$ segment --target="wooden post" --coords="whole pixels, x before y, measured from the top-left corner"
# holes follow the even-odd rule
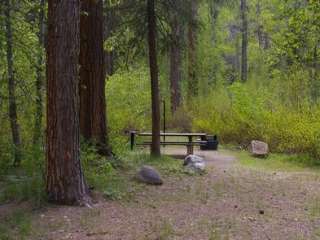
[[[130,134],[130,142],[131,152],[134,148],[135,142],[135,136],[136,132],[135,131],[131,131]]]
[[[164,132],[163,138],[164,143],[166,139],[165,135],[166,131],[166,107],[165,100],[163,100],[163,134]],[[165,148],[165,145],[164,146]]]
[[[193,153],[193,147],[192,140],[192,136],[188,136],[188,140],[189,142],[187,146],[187,155],[192,155]]]
[[[192,143],[188,143],[187,146],[187,155],[192,155],[193,153],[193,144]]]

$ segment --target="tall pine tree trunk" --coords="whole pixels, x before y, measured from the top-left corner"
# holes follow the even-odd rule
[[[49,201],[60,204],[74,205],[87,204],[90,200],[85,182],[80,160],[79,114],[79,94],[78,90],[79,84],[79,69],[78,65],[80,46],[80,5],[79,0],[70,0],[66,1],[54,0],[48,0],[48,35],[47,58],[47,151],[47,181],[46,185]]]
[[[81,0],[81,12],[86,14],[81,14],[80,21],[80,34],[81,38],[80,47],[80,82],[80,127],[82,136],[87,140],[91,141],[97,145],[99,153],[109,156],[111,155],[111,150],[108,142],[106,120],[105,80],[103,40],[103,25],[104,21],[103,14],[103,1],[101,0],[94,1],[90,0]]]
[[[113,29],[114,31],[114,26],[116,22],[115,12],[109,1],[106,1],[105,3],[107,8],[106,15],[104,18],[104,41],[106,41],[112,34]],[[114,64],[115,60],[115,51],[113,50],[107,51],[105,51],[104,60],[105,66],[106,76],[112,76],[115,70]]]
[[[155,4],[155,0],[147,0],[147,4],[148,26],[148,34],[149,56],[150,71],[151,83],[152,109],[152,136],[151,155],[156,156],[160,156],[160,110],[159,93],[158,70],[157,60],[156,43],[156,25]]]
[[[198,96],[198,84],[196,74],[196,67],[195,69],[196,63],[196,26],[195,28],[196,23],[197,13],[198,7],[197,0],[191,0],[190,5],[191,3],[190,10],[191,12],[188,29],[188,99],[189,99],[194,96]]]
[[[242,26],[241,30],[242,34],[242,44],[241,67],[241,80],[242,82],[246,82],[248,77],[248,61],[247,57],[248,41],[248,31],[247,12],[247,7],[246,0],[241,0],[240,8],[241,14]]]
[[[21,144],[20,133],[17,114],[17,107],[15,93],[16,87],[15,83],[15,79],[13,65],[13,46],[12,29],[11,20],[12,22],[11,13],[11,5],[10,0],[5,0],[5,15],[6,37],[6,42],[7,68],[8,80],[9,102],[9,112],[10,124],[13,142],[14,148],[14,165],[19,167],[21,160]]]
[[[38,51],[36,71],[36,107],[35,116],[34,131],[33,142],[35,145],[38,144],[42,133],[42,128],[43,106],[43,95],[44,73],[43,68],[44,62],[43,55],[44,41],[45,35],[44,37],[45,25],[45,0],[40,0],[40,6],[38,18],[38,29],[39,27],[38,38],[39,46]]]
[[[179,22],[178,16],[174,15],[172,21],[171,25],[172,31],[172,36],[170,48],[170,79],[171,101],[171,113],[175,113],[181,102],[181,94],[180,87],[182,71],[182,52],[181,54],[182,48],[181,40],[182,38],[182,27],[180,23]]]

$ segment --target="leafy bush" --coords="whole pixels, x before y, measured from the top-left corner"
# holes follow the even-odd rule
[[[125,151],[128,146],[128,138],[123,137],[127,131],[137,129],[142,130],[150,128],[151,121],[150,85],[147,68],[142,67],[134,70],[121,71],[111,76],[108,80],[106,89],[108,114],[108,119],[110,134],[110,140],[113,146],[113,149],[117,152]]]
[[[36,207],[40,207],[44,203],[46,199],[44,177],[44,155],[40,147],[35,147],[25,151],[23,157],[22,166],[17,169],[12,167],[12,163],[10,161],[6,162],[2,161],[1,163],[6,165],[6,170],[0,173],[0,203],[4,202],[17,201],[29,201]]]
[[[222,142],[229,143],[231,142],[247,146],[251,140],[256,139],[268,142],[272,151],[278,152],[295,153],[304,153],[316,158],[320,158],[320,143],[319,139],[320,115],[320,108],[305,104],[300,108],[286,105],[276,98],[270,90],[264,88],[254,89],[248,84],[236,83],[226,89],[218,89],[210,95],[213,96],[204,100],[200,98],[195,100],[198,107],[192,111],[194,131],[203,131],[218,134]]]

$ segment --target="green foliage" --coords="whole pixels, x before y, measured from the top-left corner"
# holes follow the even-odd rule
[[[150,119],[151,114],[150,85],[147,69],[143,67],[136,69],[132,69],[128,71],[121,71],[111,76],[108,80],[106,89],[108,113],[108,118],[110,129],[110,139],[115,150],[120,152],[128,148],[127,142],[129,137],[122,137],[126,132],[135,129],[140,130],[149,129],[151,124]]]
[[[319,106],[320,78],[320,2],[316,0],[305,1],[285,0],[253,0],[248,3],[249,38],[248,49],[249,81],[244,84],[238,83],[241,52],[241,36],[239,16],[239,1],[200,1],[197,24],[197,51],[196,74],[199,84],[199,96],[193,99],[187,104],[186,88],[188,79],[187,68],[188,64],[187,41],[182,49],[183,65],[181,88],[183,106],[173,115],[169,114],[169,105],[167,112],[168,126],[177,131],[201,131],[217,134],[223,143],[240,144],[246,146],[253,138],[268,142],[273,152],[291,153],[298,154],[292,162],[296,163],[300,161],[309,165],[320,164],[320,110]],[[146,31],[145,16],[145,2],[127,1],[107,1],[106,6],[109,15],[114,15],[116,24],[111,27],[110,37],[105,42],[105,50],[114,51],[115,63],[117,72],[108,78],[106,89],[109,136],[113,149],[119,158],[110,161],[98,155],[93,148],[82,144],[82,160],[88,184],[112,199],[124,199],[138,186],[130,180],[137,168],[143,164],[150,164],[160,169],[163,174],[182,174],[180,163],[169,158],[152,159],[146,154],[128,153],[128,135],[124,134],[130,130],[151,131],[151,110],[149,70],[146,66],[147,46],[144,41]],[[0,202],[31,200],[37,207],[45,200],[44,185],[44,146],[32,146],[36,97],[36,69],[40,67],[44,74],[44,66],[37,65],[37,55],[39,51],[37,14],[39,10],[39,2],[27,0],[17,3],[13,0],[12,19],[14,63],[18,119],[22,141],[22,166],[18,170],[12,168],[14,148],[12,143],[8,112],[8,103],[6,45],[3,6],[0,6],[0,166]],[[158,27],[159,69],[161,98],[169,103],[170,94],[168,50],[169,40],[166,32],[171,30],[168,22],[170,13],[178,14],[184,24],[188,22],[188,4],[183,1],[159,1],[158,6]],[[259,39],[258,31],[263,37],[262,44]],[[182,38],[186,41],[187,28]],[[127,12],[119,11],[122,6]],[[38,126],[42,129],[46,126]]]
[[[81,154],[82,162],[85,174],[89,187],[103,194],[105,198],[112,200],[128,200],[140,189],[144,186],[138,183],[135,179],[136,174],[140,167],[144,165],[149,165],[154,167],[159,170],[162,174],[167,176],[184,174],[181,162],[175,159],[163,155],[161,158],[153,158],[144,152],[133,152],[123,151],[121,155],[114,159],[106,159],[97,154],[96,150],[89,146],[83,144]]]
[[[46,200],[44,177],[44,171],[43,166],[44,162],[42,150],[37,150],[39,146],[37,147],[24,154],[23,164],[20,169],[13,168],[9,160],[10,165],[3,163],[6,167],[0,175],[0,203],[6,203],[12,201],[29,201],[37,208],[42,206]]]
[[[22,210],[14,210],[12,213],[2,219],[0,219],[0,239],[3,240],[22,240],[27,239],[28,234],[30,234],[32,229],[31,226],[30,215],[31,214],[26,211]]]
[[[269,155],[267,159],[262,159],[256,158],[252,156],[246,151],[240,150],[236,151],[235,152],[233,148],[232,153],[240,160],[239,163],[244,166],[255,169],[259,170],[293,172],[302,171],[307,169],[315,172],[315,173],[319,173],[320,168],[319,167],[319,162],[313,158],[307,155],[299,154],[285,154],[273,153]],[[224,151],[228,152],[227,147]]]
[[[127,189],[127,184],[128,180],[123,176],[113,166],[111,161],[97,154],[96,149],[89,146],[85,146],[83,143],[82,148],[81,157],[85,175],[86,176],[87,184],[96,191],[102,192],[106,198],[114,200],[117,199],[121,199],[125,196]]]
[[[218,134],[222,142],[231,142],[247,146],[251,140],[256,139],[268,142],[272,151],[292,153],[308,153],[311,157],[319,158],[319,131],[320,113],[318,108],[304,104],[304,108],[298,109],[284,105],[274,93],[265,88],[256,88],[253,90],[250,86],[237,83],[225,89],[216,90],[213,97],[210,100],[198,99],[196,103],[198,108],[192,113],[194,130],[203,131]]]

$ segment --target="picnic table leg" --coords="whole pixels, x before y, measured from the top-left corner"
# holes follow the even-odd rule
[[[193,145],[194,144],[190,143],[188,144],[187,145],[187,155],[192,155],[193,153]]]
[[[192,140],[192,136],[188,136],[188,140],[189,142],[187,146],[187,155],[192,155],[193,153],[193,147]]]
[[[133,150],[135,143],[135,132],[130,132],[130,144],[131,150]]]

